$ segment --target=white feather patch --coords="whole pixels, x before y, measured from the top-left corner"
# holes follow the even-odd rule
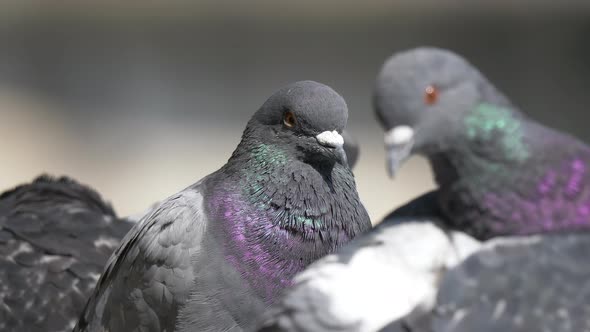
[[[380,230],[369,235],[377,242],[381,241],[383,245],[362,247],[358,248],[347,263],[339,262],[336,255],[329,255],[296,277],[295,282],[326,296],[330,305],[324,308],[327,317],[335,317],[342,326],[349,324],[358,324],[358,331],[366,332],[378,330],[390,322],[405,316],[418,307],[431,307],[434,302],[440,279],[443,273],[456,265],[480,247],[480,243],[461,233],[452,233],[450,238],[436,225],[429,223],[408,223]]]

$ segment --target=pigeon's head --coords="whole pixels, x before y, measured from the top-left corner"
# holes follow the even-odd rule
[[[312,81],[301,81],[283,87],[272,95],[255,114],[249,123],[246,132],[256,133],[252,136],[261,143],[276,147],[301,161],[314,164],[327,162],[332,164],[336,162],[346,165],[346,155],[344,151],[344,141],[342,134],[347,122],[348,114],[347,106],[343,98],[328,86]]]
[[[494,89],[480,73],[463,58],[449,51],[435,48],[418,48],[395,54],[385,62],[377,78],[373,102],[377,116],[386,131],[385,143],[388,154],[388,169],[391,177],[406,159],[413,154],[433,155],[465,142],[464,118],[480,104],[495,95]]]

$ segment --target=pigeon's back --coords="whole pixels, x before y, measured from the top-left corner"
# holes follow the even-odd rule
[[[71,331],[87,299],[92,292],[108,258],[119,242],[131,227],[132,223],[118,219],[110,205],[104,202],[95,191],[68,178],[55,179],[47,176],[41,176],[29,184],[23,185],[0,195],[0,331]]]

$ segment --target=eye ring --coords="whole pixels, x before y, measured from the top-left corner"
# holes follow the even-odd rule
[[[425,104],[430,105],[431,105],[435,104],[438,100],[439,91],[438,90],[436,86],[432,85],[429,85],[425,88],[424,93],[424,100]]]
[[[294,114],[292,111],[288,111],[284,113],[283,120],[283,124],[288,128],[294,128],[297,122]]]

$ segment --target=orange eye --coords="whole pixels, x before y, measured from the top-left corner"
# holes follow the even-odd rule
[[[438,99],[438,90],[434,85],[430,85],[425,88],[424,96],[424,100],[427,105],[432,105],[436,103]]]
[[[289,128],[293,128],[296,124],[296,120],[295,116],[292,111],[289,111],[285,112],[283,120],[284,125]]]

